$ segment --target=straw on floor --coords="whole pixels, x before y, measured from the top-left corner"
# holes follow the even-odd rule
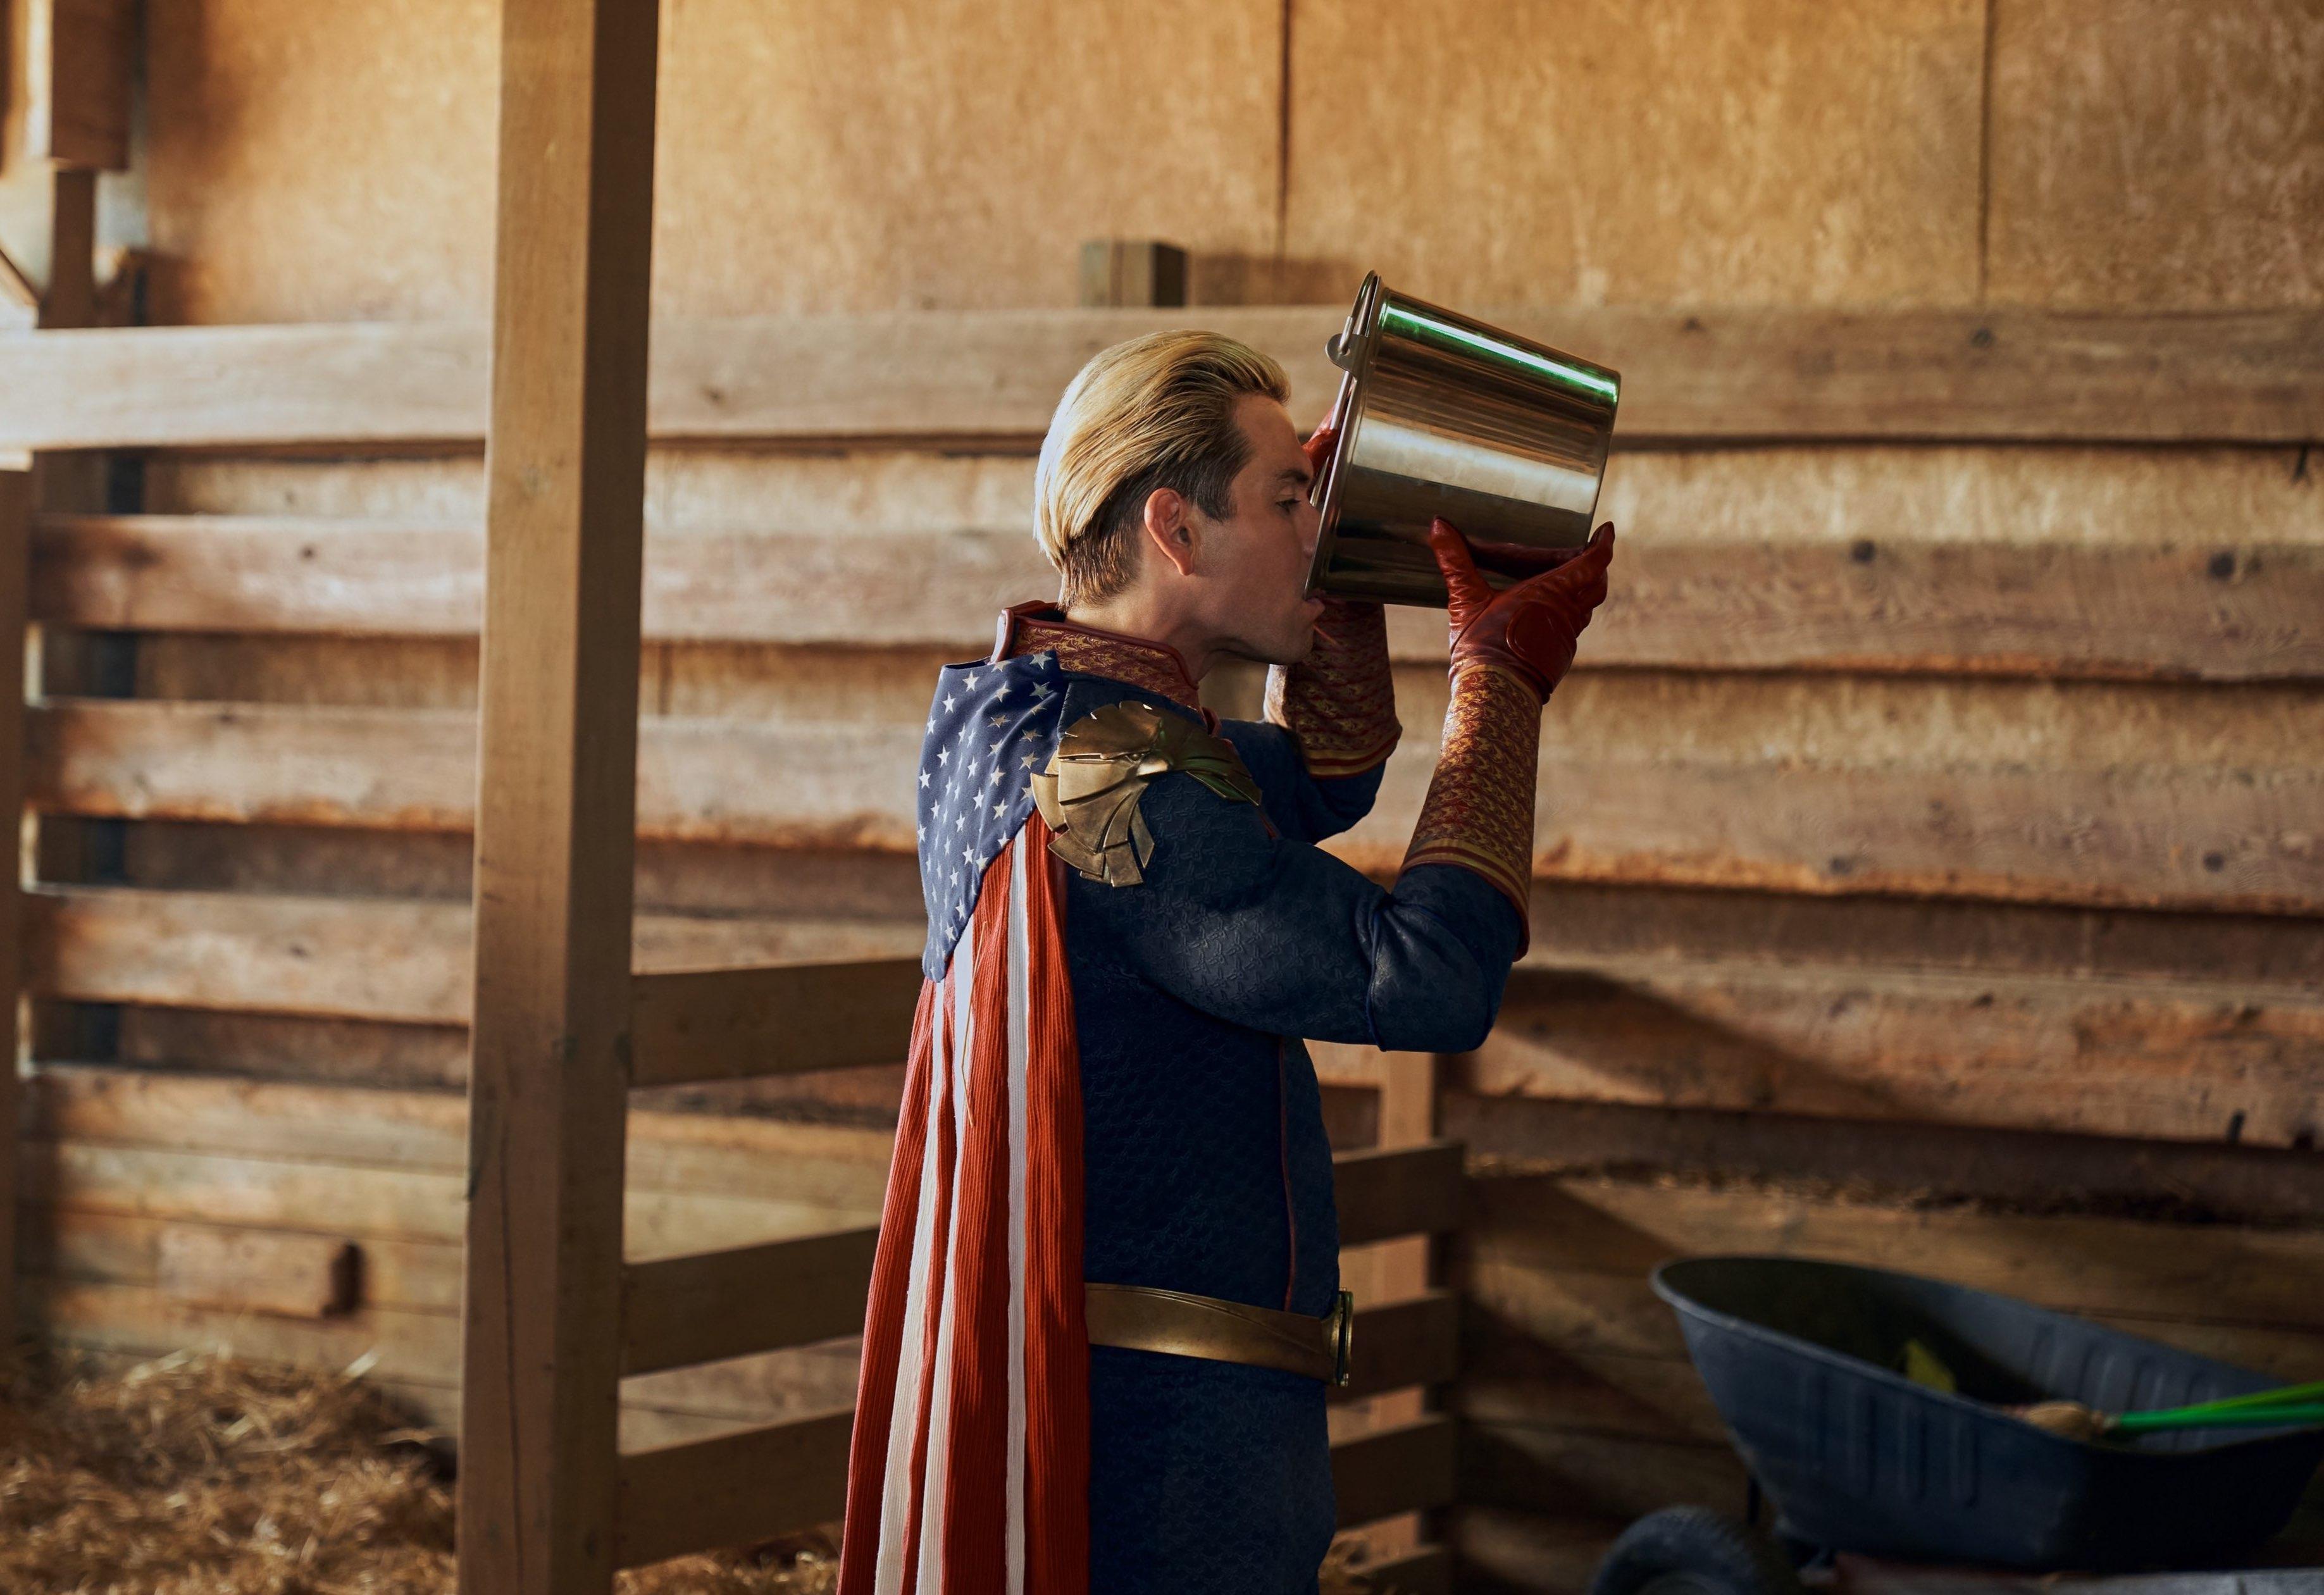
[[[8,1368],[0,1401],[0,1590],[24,1595],[452,1595],[454,1507],[438,1437],[415,1427],[383,1392],[352,1375],[322,1375],[189,1352],[123,1369],[57,1351]],[[620,1576],[619,1595],[830,1595],[837,1578],[828,1541],[810,1535],[728,1555],[687,1557]],[[1357,1595],[1371,1588],[1334,1565],[1323,1576],[1323,1595]]]

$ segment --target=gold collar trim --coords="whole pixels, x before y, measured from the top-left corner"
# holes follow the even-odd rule
[[[1037,601],[1011,606],[1001,613],[992,660],[1052,651],[1065,670],[1127,683],[1194,710],[1201,709],[1198,688],[1181,654],[1168,644],[1071,622],[1050,603]]]

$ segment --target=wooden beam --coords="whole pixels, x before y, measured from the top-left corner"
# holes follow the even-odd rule
[[[604,1595],[613,1573],[623,1183],[650,265],[659,6],[655,0],[503,0],[496,264],[487,475],[487,560],[475,881],[475,990],[457,1563],[463,1595]]]
[[[1457,1142],[1441,1141],[1416,1147],[1341,1153],[1335,1160],[1335,1186],[1342,1245],[1357,1245],[1400,1237],[1448,1231],[1460,1226],[1464,1175],[1462,1148]]]
[[[847,1452],[853,1423],[852,1410],[621,1456],[618,1513],[613,1537],[617,1565],[636,1566],[688,1553],[756,1541],[837,1520],[844,1505]]]
[[[923,976],[917,960],[896,960],[650,973],[633,976],[632,1085],[665,1086],[767,1074],[903,1062]]]
[[[1625,548],[1625,576],[1593,623],[1583,667],[1959,671],[2226,680],[2324,678],[2324,631],[2308,622],[2324,608],[2324,546],[2275,539],[2107,544],[1888,532],[1855,540],[1738,544],[1673,530]],[[482,610],[483,536],[473,528],[284,518],[92,515],[41,517],[33,535],[33,618],[95,629],[408,636],[473,636]],[[682,533],[648,539],[643,634],[657,641],[964,646],[990,630],[992,613],[1055,580],[1029,538],[1021,534],[956,530],[849,539],[781,532]],[[1403,609],[1391,615],[1391,645],[1399,659],[1442,657],[1442,616]],[[853,598],[898,567],[921,576],[868,610]]]
[[[23,896],[26,738],[24,661],[26,655],[26,582],[32,479],[26,470],[0,471],[0,827],[5,870],[0,870],[0,1347],[13,1343],[15,1330],[16,1216],[20,1030],[28,968]]]
[[[1845,695],[1792,676],[1712,677],[1609,671],[1569,678],[1545,731],[1536,871],[1563,880],[2312,915],[2324,909],[2324,854],[2310,844],[2324,771],[2294,753],[2321,725],[2319,701],[2290,687],[2226,693],[2134,683],[2054,684],[1949,678],[1858,680]],[[34,710],[29,782],[36,807],[94,816],[462,831],[474,807],[471,719],[459,712],[68,698]],[[663,840],[909,853],[914,842],[909,795],[922,731],[914,710],[888,707],[841,721],[654,716],[641,729],[636,815],[641,834]],[[1393,872],[1425,788],[1443,690],[1441,672],[1414,670],[1397,684],[1407,734],[1370,816],[1332,847],[1360,868]]]
[[[1954,967],[1915,968],[1912,948],[1880,945],[1897,919],[1859,905],[1831,905],[1828,925],[1807,936],[1770,910],[1771,954],[1686,958],[1559,950],[1560,969],[1519,971],[1493,1037],[1460,1073],[1472,1092],[1485,1080],[1535,1099],[1931,1123],[2286,1147],[2314,1141],[2324,1060],[2312,919],[2282,918],[2264,938],[2228,917],[2191,916],[2153,930],[2161,952],[2176,935],[2194,975],[2071,956],[2078,936],[2120,927],[2124,944],[2149,930],[2112,917],[2060,916],[2044,936],[1992,935],[1982,963],[1963,956],[1978,927],[1926,917],[1929,963],[1957,957]],[[459,1025],[467,1013],[467,913],[459,903],[263,893],[43,888],[28,899],[30,982],[36,997],[175,1009],[247,1010],[396,1024]],[[919,942],[911,922],[656,916],[639,918],[636,955],[642,964],[685,967],[715,959],[889,958]],[[1606,903],[1609,941],[1627,929],[1618,894],[1543,894],[1562,913]],[[1829,943],[1858,923],[1875,958]],[[1526,1102],[1507,1097],[1510,1136],[1532,1122]],[[2014,908],[1983,908],[2006,924]]]
[[[869,1227],[725,1250],[693,1253],[629,1265],[625,1299],[623,1372],[626,1377],[851,1335],[861,1331],[878,1230]],[[1458,1370],[1458,1305],[1449,1294],[1432,1290],[1403,1301],[1359,1307],[1351,1383],[1334,1396],[1350,1400],[1451,1379]]]
[[[622,1456],[617,1557],[621,1566],[635,1566],[703,1549],[766,1539],[836,1519],[844,1503],[845,1457],[853,1414],[835,1414]],[[1449,1419],[1434,1418],[1375,1433],[1332,1447],[1334,1484],[1342,1526],[1451,1502],[1453,1480],[1453,1425]]]
[[[1810,309],[1666,311],[1579,307],[1482,312],[1504,326],[1605,360],[1627,377],[1620,438],[1625,447],[1790,439],[2301,443],[2324,438],[2324,312],[2090,313],[2019,309],[1847,312]],[[0,349],[0,448],[475,445],[483,438],[486,357],[484,331],[475,325],[367,325],[88,331],[9,339]],[[1062,387],[1091,355],[1118,340],[1189,320],[1187,310],[1082,309],[947,312],[671,322],[655,338],[650,427],[659,440],[737,442],[921,438],[1028,448],[1043,433]],[[1286,364],[1302,414],[1327,402],[1335,380],[1322,346],[1345,317],[1340,306],[1281,309],[1205,307],[1193,319],[1263,347]]]
[[[1356,1570],[1371,1587],[1402,1595],[1452,1595],[1454,1566],[1451,1552],[1443,1545],[1429,1545],[1363,1563]]]
[[[155,1238],[155,1280],[163,1295],[191,1305],[303,1318],[324,1318],[347,1313],[358,1304],[360,1258],[355,1244],[342,1238],[172,1223]]]
[[[125,171],[130,163],[131,103],[136,26],[134,0],[23,0],[28,14],[26,152],[32,158],[92,171]]]
[[[862,1330],[878,1230],[873,1226],[734,1249],[688,1254],[627,1266],[623,1322],[623,1374],[630,1376],[857,1333]]]
[[[1406,1300],[1358,1307],[1351,1344],[1350,1385],[1333,1391],[1334,1399],[1368,1399],[1396,1390],[1449,1382],[1460,1372],[1459,1302],[1449,1291],[1431,1290]]]
[[[1447,1417],[1430,1417],[1379,1431],[1333,1446],[1332,1457],[1338,1525],[1343,1528],[1406,1512],[1451,1505],[1455,1498],[1455,1424]]]

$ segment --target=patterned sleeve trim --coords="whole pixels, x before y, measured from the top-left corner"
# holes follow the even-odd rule
[[[1402,733],[1396,715],[1384,610],[1377,604],[1347,604],[1333,599],[1318,626],[1317,642],[1309,659],[1297,666],[1271,668],[1268,678],[1266,718],[1293,733],[1309,775],[1320,779],[1343,779],[1368,771],[1389,758]]]
[[[1439,760],[1405,861],[1406,870],[1421,864],[1449,864],[1476,872],[1499,890],[1517,910],[1521,924],[1520,953],[1529,942],[1529,899],[1542,705],[1535,690],[1510,673],[1494,666],[1472,666],[1461,671],[1452,683]]]

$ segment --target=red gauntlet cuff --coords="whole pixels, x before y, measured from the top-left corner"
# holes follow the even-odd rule
[[[1448,864],[1470,870],[1499,888],[1517,909],[1521,923],[1520,954],[1529,943],[1529,899],[1542,704],[1533,687],[1497,665],[1475,664],[1462,669],[1453,679],[1439,760],[1406,858],[1405,869],[1422,864]]]
[[[1309,775],[1323,780],[1361,774],[1387,760],[1399,741],[1401,727],[1396,716],[1384,613],[1379,604],[1331,599],[1317,627],[1317,643],[1309,659],[1297,666],[1272,668],[1268,678],[1266,717],[1290,731],[1297,741]]]

